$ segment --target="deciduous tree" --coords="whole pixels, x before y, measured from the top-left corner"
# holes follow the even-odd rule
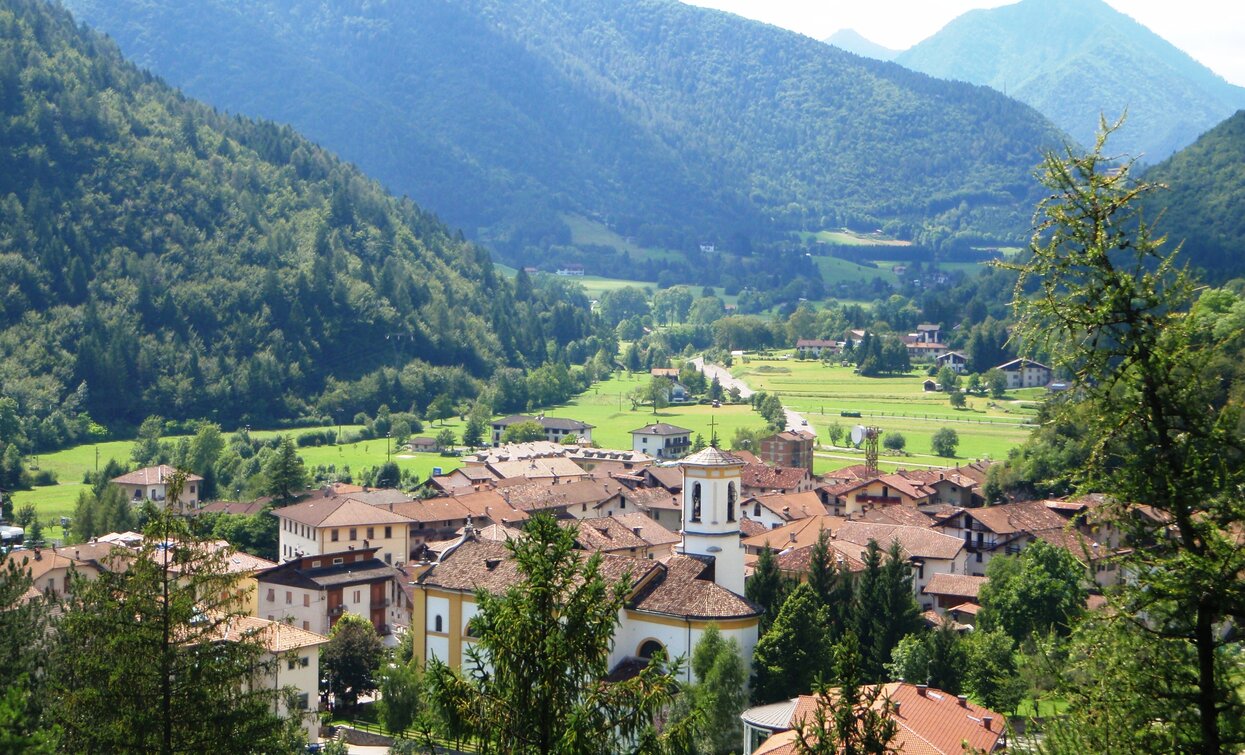
[[[327,691],[333,694],[337,706],[349,710],[355,707],[360,696],[377,690],[377,674],[383,655],[383,645],[372,624],[367,618],[346,612],[339,618],[330,631],[329,640],[321,650],[321,665],[327,685]]]

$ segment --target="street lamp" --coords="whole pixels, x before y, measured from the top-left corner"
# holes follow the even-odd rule
[[[390,444],[391,432],[387,430],[386,435],[386,458],[387,464],[390,460]]]

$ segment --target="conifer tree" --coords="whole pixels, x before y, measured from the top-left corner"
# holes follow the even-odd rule
[[[825,611],[809,584],[800,583],[785,601],[774,623],[758,642],[753,655],[753,701],[758,704],[770,703],[808,693],[816,682],[829,672],[828,662],[830,646],[825,629]]]
[[[779,570],[774,554],[769,548],[763,548],[754,567],[754,573],[745,586],[745,595],[751,601],[763,607],[765,611],[761,618],[759,629],[760,635],[764,635],[777,616],[790,589],[790,582]]]
[[[290,437],[284,436],[265,469],[267,484],[267,492],[275,499],[282,501],[291,501],[297,493],[305,489],[307,482],[307,476],[302,459],[298,456],[294,442]]]

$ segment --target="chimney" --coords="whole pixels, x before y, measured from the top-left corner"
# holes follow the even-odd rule
[[[958,704],[962,707],[967,707],[967,695],[958,695],[957,698]]]
[[[916,684],[917,693],[921,696],[927,696],[928,685],[924,684]]]
[[[485,564],[487,569],[491,571],[495,569],[501,562],[501,559],[497,558],[491,558],[485,560]]]
[[[982,726],[988,730],[991,730],[992,723],[993,721],[993,717],[989,715],[982,716]]]
[[[637,526],[635,526],[631,528],[634,535],[638,537],[640,536],[642,527]]]
[[[893,701],[893,711],[895,716],[900,716],[901,706],[901,701]]]

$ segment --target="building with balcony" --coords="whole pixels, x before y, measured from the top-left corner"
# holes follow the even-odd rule
[[[258,615],[271,621],[288,621],[292,626],[327,636],[333,625],[347,612],[368,618],[382,637],[391,635],[393,624],[406,624],[405,615],[410,612],[398,583],[399,572],[377,557],[378,548],[363,548],[313,555],[306,555],[256,574],[258,589]]]
[[[167,497],[169,482],[178,470],[167,464],[143,468],[114,478],[110,481],[124,490],[128,499],[135,503],[147,500],[163,505]],[[202,502],[202,477],[194,474],[186,474],[182,490],[178,500],[180,511],[196,507]]]
[[[690,451],[692,430],[665,423],[653,423],[631,431],[633,451],[639,452],[661,460],[673,460],[683,457]]]

